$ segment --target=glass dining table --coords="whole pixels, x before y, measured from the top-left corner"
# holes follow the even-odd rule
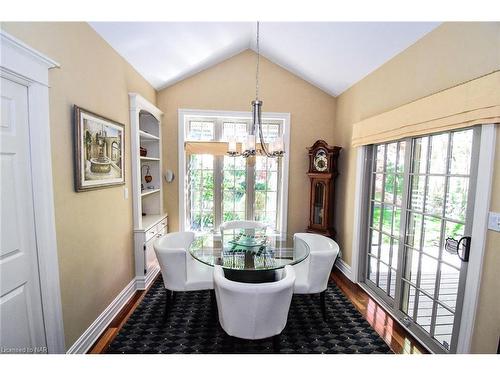
[[[236,281],[254,283],[276,281],[276,271],[288,265],[295,265],[308,257],[310,251],[306,242],[289,234],[272,231],[261,228],[236,228],[234,229],[225,229],[218,233],[208,233],[197,236],[190,246],[189,251],[193,258],[209,266],[220,265],[224,270],[225,276],[229,279]]]

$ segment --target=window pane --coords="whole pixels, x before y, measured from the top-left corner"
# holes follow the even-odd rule
[[[435,174],[442,174],[446,173],[447,154],[448,148],[448,143],[449,133],[443,133],[445,134],[436,135],[431,137],[431,144],[430,167],[430,173]]]
[[[465,220],[467,207],[468,193],[468,185],[469,177],[450,177],[449,179],[447,196],[446,211],[446,216],[453,219],[464,222]]]
[[[373,206],[372,213],[372,222],[371,224],[373,228],[380,229],[381,224],[380,221],[381,206],[380,204],[376,202],[372,202]]]
[[[405,266],[405,272],[404,277],[408,280],[415,284],[417,283],[417,278],[420,260],[420,252],[415,250],[407,249],[406,253]]]
[[[421,238],[422,226],[422,215],[418,214],[410,213],[409,218],[408,226],[406,236],[406,244],[416,249],[420,249]]]
[[[403,281],[403,288],[404,292],[403,299],[403,312],[404,312],[411,318],[413,318],[414,312],[415,303],[416,289],[407,283]]]
[[[433,301],[427,296],[423,292],[419,292],[418,308],[417,313],[417,317],[416,321],[422,328],[428,332],[430,332],[431,319],[432,315]]]
[[[371,246],[369,250],[370,253],[377,257],[378,257],[379,240],[380,232],[376,231],[377,230],[372,230],[371,241]]]
[[[460,271],[457,269],[441,263],[441,271],[439,293],[438,297],[440,301],[444,303],[451,308],[455,310],[458,291]]]
[[[470,172],[471,156],[472,142],[473,130],[466,130],[452,133],[452,147],[450,169],[450,174],[463,174],[468,175]]]
[[[411,191],[410,208],[415,211],[419,211],[422,212],[423,210],[424,195],[425,189],[426,176],[416,175],[411,175]]]
[[[376,283],[377,267],[377,262],[376,258],[372,257],[369,257],[369,263],[368,278],[375,283]]]
[[[439,254],[441,235],[441,220],[437,218],[426,216],[424,220],[424,224],[423,229],[424,232],[423,237],[423,246],[422,250],[426,253],[435,257],[438,258]]]
[[[267,185],[267,190],[272,191],[277,191],[277,187],[278,177],[277,172],[268,172]]]
[[[391,278],[389,291],[389,295],[393,298],[395,298],[396,277],[396,271],[391,269]]]
[[[389,203],[393,203],[394,197],[394,193],[395,175],[390,173],[389,173],[385,175],[384,194],[384,201]]]
[[[399,268],[398,267],[399,249],[399,242],[397,239],[393,239],[392,248],[392,252],[391,267],[395,269]]]
[[[384,264],[380,262],[379,263],[379,287],[386,292],[387,292],[388,280],[388,275],[389,271],[388,267]]]
[[[382,234],[382,239],[380,255],[380,259],[386,263],[389,264],[390,255],[391,243],[391,239],[388,235]]]
[[[454,314],[439,304],[437,304],[436,318],[435,327],[434,338],[443,345],[446,349],[450,349],[454,318]]]
[[[438,261],[424,254],[422,254],[421,265],[421,273],[420,288],[425,291],[432,296],[434,295],[435,283],[436,283],[437,267]]]
[[[224,222],[230,220],[242,220],[246,218],[246,166],[245,162],[242,163],[240,159],[246,160],[242,158],[234,158],[225,156],[222,174],[223,178],[223,189],[222,193],[223,199],[223,204],[222,221]]]
[[[383,210],[382,232],[383,231],[387,233],[391,234],[392,230],[393,214],[393,210],[392,206],[388,205],[384,205]]]
[[[214,122],[196,121],[190,121],[189,126],[188,133],[186,138],[189,140],[214,140]]]
[[[395,197],[395,204],[399,206],[403,205],[402,204],[403,194],[404,175],[396,175],[395,180],[395,193],[394,191]]]
[[[376,145],[376,150],[375,171],[379,172],[383,172],[384,170],[385,150],[385,145]]]
[[[243,140],[247,133],[247,123],[245,122],[224,122],[223,125],[223,131],[222,138],[223,140],[227,140],[231,137],[236,137],[237,140],[241,142]]]
[[[374,199],[378,201],[381,201],[382,199],[382,191],[383,179],[383,175],[381,174],[377,174],[375,175],[374,190]]]
[[[398,158],[397,171],[399,173],[403,173],[405,169],[404,163],[405,161],[405,156],[406,142],[399,142]]]
[[[386,167],[386,169],[385,167],[386,173],[390,173],[394,174],[396,171],[397,150],[397,143],[391,143],[387,145],[387,146]]]
[[[427,167],[428,140],[428,137],[419,138],[415,139],[413,143],[414,147],[413,164],[412,169],[412,173],[421,174],[426,173]]]
[[[435,215],[442,216],[443,214],[444,195],[445,181],[445,177],[439,176],[428,176],[427,189],[426,204],[425,211]]]

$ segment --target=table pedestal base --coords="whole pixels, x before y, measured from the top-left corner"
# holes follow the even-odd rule
[[[224,269],[224,274],[227,279],[238,282],[253,283],[261,283],[272,282],[276,281],[276,270],[260,270],[256,271],[246,270],[238,270]]]

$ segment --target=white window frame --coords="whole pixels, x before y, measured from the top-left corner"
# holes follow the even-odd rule
[[[487,222],[489,213],[493,180],[494,163],[496,142],[496,124],[482,124],[481,129],[481,139],[478,166],[479,171],[476,182],[476,189],[475,196],[471,247],[464,294],[463,305],[457,348],[457,354],[470,353],[473,333],[478,305],[482,271],[487,235]],[[367,154],[367,146],[362,146],[357,149],[356,176],[352,252],[352,263],[351,268],[343,262],[337,266],[350,280],[359,285],[371,296],[380,301],[371,290],[365,287],[360,282],[360,276],[363,271],[361,259],[364,249],[364,244],[362,240],[362,234],[366,227],[366,214],[367,210],[364,197],[367,193],[365,179],[368,164],[366,160]],[[386,310],[392,317],[399,321],[390,311]]]
[[[185,231],[188,227],[186,221],[186,196],[187,192],[186,181],[186,155],[184,146],[186,139],[186,132],[185,123],[186,117],[219,118],[251,118],[252,115],[250,111],[233,111],[211,110],[187,109],[178,109],[178,179],[179,183],[178,187],[179,191],[179,231]],[[289,163],[290,147],[290,113],[267,112],[263,112],[262,119],[279,120],[283,121],[282,135],[286,152],[281,161],[282,165],[282,171],[279,189],[279,213],[278,217],[280,232],[287,233],[288,205]]]

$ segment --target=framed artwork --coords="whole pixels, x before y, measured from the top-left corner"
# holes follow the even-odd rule
[[[125,177],[124,160],[125,156],[124,145],[125,140],[124,125],[111,120],[74,105],[75,141],[75,188],[77,192],[121,185],[125,184]]]

